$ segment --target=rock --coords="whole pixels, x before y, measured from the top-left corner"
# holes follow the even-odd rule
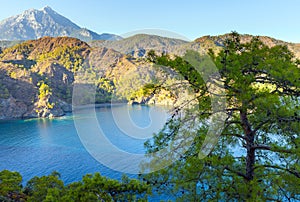
[[[8,99],[0,99],[0,120],[11,119],[16,119],[22,117],[24,113],[25,114],[27,110],[27,105],[22,102],[17,101],[13,98],[11,97]]]
[[[59,106],[62,110],[64,112],[72,112],[72,105],[63,101],[59,101],[58,106],[59,104]]]

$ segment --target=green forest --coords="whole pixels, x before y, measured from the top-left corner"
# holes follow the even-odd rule
[[[139,175],[138,179],[130,179],[126,176],[120,181],[101,176],[99,173],[85,175],[81,181],[65,185],[56,171],[49,176],[35,177],[22,186],[22,177],[19,173],[5,170],[0,173],[0,201],[146,201],[153,195],[167,194],[181,201],[300,201],[300,62],[289,49],[286,45],[267,46],[258,37],[254,37],[248,42],[242,42],[239,33],[233,32],[224,42],[223,48],[219,50],[210,49],[205,57],[194,51],[187,51],[183,57],[149,51],[146,61],[154,67],[167,67],[185,80],[194,96],[181,101],[180,105],[174,109],[171,120],[166,123],[164,128],[145,144],[148,154],[166,148],[178,147],[176,151],[181,151],[181,145],[175,145],[178,138],[193,142],[187,151],[179,155],[175,152],[166,156],[156,156],[156,158],[174,158],[179,159],[171,165],[153,173]],[[139,88],[120,96],[128,101],[134,97],[147,96],[164,91],[164,96],[172,97],[169,93],[175,88],[176,82],[173,76],[161,81],[149,77],[146,83],[139,84]],[[38,57],[37,61],[55,58],[70,71],[79,71],[83,63],[80,54],[70,54],[69,48],[61,47],[58,52],[43,54]],[[108,77],[99,78],[95,85],[99,87],[96,96],[97,102],[104,102],[110,98],[116,84],[122,86],[120,80],[114,82]],[[220,112],[226,116],[222,130],[209,145],[203,145],[211,123],[208,118]],[[222,87],[223,92],[211,92],[207,85],[207,79],[200,74],[208,64],[211,60],[219,73],[216,77],[208,78],[211,84]],[[49,86],[53,85],[49,82],[39,82],[39,100],[47,100],[47,107],[54,107],[49,98],[54,93]],[[212,96],[225,101],[226,105],[219,112],[213,108]],[[20,52],[26,55],[31,47],[29,46]],[[144,169],[151,168],[151,162],[143,165]],[[128,77],[126,82],[132,82]]]
[[[35,177],[29,180],[23,188],[22,183],[22,176],[17,172],[13,172],[6,170],[0,172],[0,201],[29,201],[36,202],[45,201],[49,202],[60,201],[130,201],[146,201],[146,197],[150,192],[150,187],[144,182],[134,179],[130,179],[124,175],[121,181],[115,180],[102,176],[98,173],[84,175],[81,181],[65,185],[60,178],[60,173],[54,172],[47,176]]]

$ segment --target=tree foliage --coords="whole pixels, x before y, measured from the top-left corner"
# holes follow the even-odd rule
[[[154,173],[142,177],[155,186],[155,191],[172,194],[180,201],[208,201],[212,200],[255,201],[295,201],[300,200],[300,120],[299,116],[300,74],[299,65],[292,54],[286,46],[278,46],[268,47],[255,37],[249,43],[241,43],[239,34],[233,32],[224,44],[224,49],[217,54],[210,50],[210,56],[219,71],[220,77],[215,79],[215,85],[222,85],[226,93],[215,95],[226,99],[227,105],[223,110],[226,114],[225,128],[222,132],[219,140],[213,151],[205,159],[199,159],[198,156],[209,127],[209,118],[213,113],[211,105],[210,93],[203,79],[195,67],[203,62],[199,54],[191,51],[183,58],[178,57],[172,58],[167,55],[157,56],[151,52],[150,60],[156,64],[168,66],[180,73],[190,84],[194,90],[200,108],[191,115],[187,113],[184,118],[180,117],[180,107],[174,112],[172,121],[167,124],[165,129],[155,136],[153,141],[147,142],[146,147],[150,153],[166,147],[170,147],[180,127],[188,133],[192,129],[186,125],[187,120],[200,120],[197,128],[197,134],[192,145],[186,153],[176,162],[172,166]]]
[[[74,182],[68,185],[64,185],[63,181],[60,179],[60,175],[57,171],[47,176],[35,177],[29,180],[24,188],[21,186],[22,177],[19,173],[6,170],[0,172],[0,201],[27,201],[38,202],[45,201],[43,202],[62,201],[135,201],[145,201],[150,193],[149,186],[145,183],[135,179],[130,179],[124,176],[121,181],[112,179],[102,176],[98,173],[92,175],[88,174],[83,177],[82,181]]]
[[[23,42],[25,43],[18,44],[10,48],[7,48],[2,51],[0,57],[1,57],[6,54],[14,54],[21,55],[25,58],[27,58],[33,49],[34,48],[33,45],[27,42]]]
[[[54,60],[58,61],[58,63],[62,65],[67,69],[73,72],[75,72],[79,70],[82,66],[84,60],[82,56],[79,54],[80,50],[80,47],[78,46],[73,47],[65,46],[61,46],[50,52],[44,53],[41,54],[37,56],[37,61],[40,62],[47,60]]]
[[[22,184],[21,186],[22,181],[22,177],[19,173],[15,172],[11,172],[7,170],[4,170],[0,172],[0,201],[9,201],[9,199],[13,200],[17,200],[23,197],[21,196],[22,190]]]

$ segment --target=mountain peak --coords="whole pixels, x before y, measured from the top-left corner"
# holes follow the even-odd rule
[[[74,23],[70,20],[56,12],[50,6],[46,6],[40,9],[29,9],[23,12],[22,14],[10,17],[0,22],[0,40],[7,40],[11,41],[18,40],[27,40],[40,38],[46,36],[50,36],[54,37],[61,36],[68,36],[75,37],[82,40],[86,41],[103,39],[107,38],[113,40],[118,38],[113,34],[109,37],[100,35],[87,29],[83,29]]]
[[[26,10],[20,15],[24,14],[22,15],[25,15],[29,13],[35,12],[37,10],[33,8],[31,8]]]
[[[52,12],[56,12],[49,6],[48,5],[44,6],[41,10],[41,11]]]

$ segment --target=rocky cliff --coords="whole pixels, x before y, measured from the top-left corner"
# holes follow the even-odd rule
[[[60,116],[71,110],[71,102],[70,98],[74,77],[72,68],[68,68],[67,64],[74,65],[75,59],[86,57],[88,53],[89,46],[83,42],[77,39],[62,37],[56,38],[46,37],[38,40],[28,41],[10,48],[5,49],[1,55],[0,68],[1,73],[0,86],[1,93],[0,102],[0,119],[28,118]],[[65,52],[70,49],[74,49],[73,54]],[[62,57],[67,57],[69,61],[63,61]],[[54,53],[57,52],[57,55],[50,55],[47,53]]]

